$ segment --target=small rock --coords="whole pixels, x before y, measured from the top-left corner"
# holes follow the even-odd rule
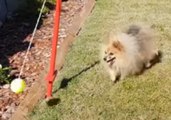
[[[19,73],[19,70],[18,70],[14,69],[16,70],[12,70],[11,69],[10,76],[12,76]]]
[[[3,86],[4,89],[9,89],[10,88],[10,84],[6,84],[4,85]]]
[[[11,116],[11,114],[6,112],[2,114],[2,119],[6,120],[10,118]]]
[[[2,116],[3,112],[1,110],[0,112],[0,116]]]
[[[10,114],[12,114],[14,112],[15,108],[11,106],[11,107],[8,108],[6,112]]]
[[[58,38],[65,38],[67,36],[63,34],[62,36],[62,34],[58,36],[60,37]]]
[[[62,12],[68,12],[69,10],[69,8],[65,6],[62,7]]]

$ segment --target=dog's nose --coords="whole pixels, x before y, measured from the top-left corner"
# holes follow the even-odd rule
[[[105,61],[108,59],[104,58],[102,59]]]

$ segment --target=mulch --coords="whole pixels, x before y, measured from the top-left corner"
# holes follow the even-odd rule
[[[27,86],[23,94],[17,94],[13,93],[10,89],[10,84],[0,85],[0,120],[8,120],[15,111],[17,107],[27,94],[30,88],[34,83],[34,81],[37,81],[40,77],[42,70],[47,69],[46,66],[49,62],[50,55],[51,49],[51,42],[53,30],[54,9],[48,13],[42,16],[40,23],[32,44],[31,49],[27,57],[23,72],[22,77],[26,82]],[[28,15],[26,19],[16,14],[15,16],[9,18],[5,24],[0,28],[0,64],[5,66],[9,66],[13,69],[10,74],[13,76],[18,77],[26,52],[28,46],[30,41],[30,38],[32,34],[36,20],[33,16]],[[82,9],[84,5],[84,0],[66,0],[62,2],[62,9],[60,25],[58,48],[61,45],[67,36],[68,29],[72,24],[74,16],[79,13]]]

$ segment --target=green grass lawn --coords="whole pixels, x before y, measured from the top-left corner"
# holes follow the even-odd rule
[[[97,0],[96,6],[91,15],[86,22],[80,34],[76,39],[66,58],[65,66],[59,75],[59,80],[55,84],[54,91],[58,90],[58,92],[54,92],[54,96],[60,99],[60,101],[58,105],[50,107],[45,105],[44,102],[40,102],[30,116],[32,120],[171,120],[171,4],[170,0],[105,0]],[[156,43],[159,48],[163,53],[162,62],[156,65],[139,76],[130,76],[123,80],[113,84],[104,70],[102,65],[99,62],[99,46],[106,34],[112,29],[116,30],[123,26],[134,22],[143,22],[153,26],[154,30],[157,34]]]

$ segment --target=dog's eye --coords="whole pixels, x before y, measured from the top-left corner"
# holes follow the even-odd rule
[[[109,55],[115,55],[113,53],[109,53]]]
[[[106,50],[105,53],[106,54],[107,54]]]

